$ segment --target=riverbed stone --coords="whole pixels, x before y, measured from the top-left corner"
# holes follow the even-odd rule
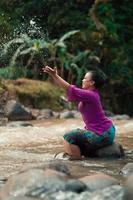
[[[24,107],[23,105],[18,102],[14,100],[10,100],[6,102],[8,103],[6,104],[4,109],[5,115],[9,120],[29,120],[33,119],[31,112],[28,108]]]
[[[9,197],[3,198],[1,200],[40,200],[38,198],[30,198],[30,197],[26,197],[26,196],[18,196],[18,197],[14,197],[14,196],[8,196]],[[42,200],[50,200],[45,198],[45,199]],[[41,199],[40,199],[41,200]]]
[[[115,185],[119,185],[119,181],[116,179],[108,175],[101,173],[94,175],[86,176],[82,178],[79,179],[86,184],[88,189],[88,191],[92,192],[98,190],[103,189],[110,186]]]
[[[22,127],[33,126],[30,122],[20,121],[15,121],[7,123],[7,125],[5,126],[10,127]]]
[[[64,119],[73,118],[75,117],[73,112],[71,111],[65,111],[60,114],[60,119]]]
[[[40,113],[38,117],[37,115],[37,119],[43,120],[44,119],[49,119],[54,117],[53,111],[50,109],[43,109],[39,111],[41,112]]]
[[[95,152],[95,155],[102,158],[120,158],[125,156],[124,150],[121,144],[116,143],[112,143],[114,144],[104,147],[103,147],[99,149]]]
[[[133,174],[133,163],[128,163],[121,169],[120,174],[122,174],[124,176],[131,176],[129,175]]]
[[[41,169],[31,169],[24,172],[12,175],[7,181],[1,190],[1,196],[4,197],[11,195],[14,196],[21,196],[26,194],[32,188],[39,186],[37,185],[42,185],[44,182],[45,177],[44,175],[44,171]]]
[[[91,194],[89,199],[94,200],[108,200],[106,199],[111,200],[123,200],[124,190],[122,186],[118,185],[114,185],[109,187],[108,187],[101,190],[98,190],[94,192]]]
[[[78,196],[79,195],[73,192],[68,192],[60,191],[55,193],[54,193],[49,196],[50,200],[73,200],[71,199],[76,200]]]
[[[124,196],[123,200],[133,200],[133,174],[131,174],[126,181],[125,185]]]
[[[80,193],[86,190],[87,189],[87,185],[86,187],[85,183],[82,182],[82,181],[74,179],[71,179],[67,181],[65,186],[65,190],[67,191],[71,191],[76,193]]]
[[[113,120],[129,120],[130,118],[130,116],[125,114],[121,114],[123,115],[117,115],[113,116]]]
[[[47,168],[56,170],[57,171],[64,173],[68,176],[70,176],[70,171],[67,165],[66,164],[66,163],[59,161],[53,160],[55,161],[50,161],[47,166]]]
[[[46,169],[44,172],[44,176],[47,177],[64,177],[65,179],[66,175],[65,173],[54,170],[50,169]]]

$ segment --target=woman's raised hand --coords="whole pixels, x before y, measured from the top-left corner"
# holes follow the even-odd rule
[[[57,74],[57,68],[55,66],[54,69],[48,66],[44,66],[46,67],[42,68],[43,72],[45,72],[49,74],[51,76],[56,76]]]

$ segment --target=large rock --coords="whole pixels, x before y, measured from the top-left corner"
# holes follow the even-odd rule
[[[60,119],[63,119],[74,118],[74,113],[71,111],[65,111],[60,114]]]
[[[100,190],[113,185],[119,185],[119,181],[118,181],[114,178],[105,174],[101,173],[100,174],[92,175],[84,177],[80,179],[82,181],[87,185],[88,191],[92,192],[98,190]]]
[[[133,163],[128,163],[121,169],[120,174],[121,174],[125,176],[131,176],[129,175],[133,174]]]
[[[45,119],[49,119],[54,117],[53,111],[50,109],[42,109],[41,111],[40,109],[40,113],[38,117],[37,115],[37,119],[41,119],[39,120]]]
[[[5,197],[10,195],[15,196],[22,196],[26,194],[27,192],[33,188],[43,184],[45,178],[44,173],[44,171],[40,169],[31,169],[24,172],[20,173],[12,176],[8,179],[6,183],[1,190],[1,197]]]
[[[54,161],[50,161],[48,164],[47,168],[51,169],[64,173],[69,176],[70,176],[70,171],[66,164],[64,162],[53,160]]]
[[[124,196],[123,200],[133,200],[133,173],[127,180],[125,186]]]
[[[112,200],[123,200],[124,190],[122,186],[118,185],[114,185],[109,187],[102,189],[104,190],[99,190],[94,192],[90,195],[89,199],[94,200],[107,200],[105,199]],[[78,200],[77,198],[76,200]]]
[[[5,106],[5,114],[9,120],[29,120],[33,119],[31,112],[26,108],[18,102],[17,102],[14,100],[10,100],[10,102],[9,100]]]
[[[95,155],[102,158],[110,158],[108,157],[113,158],[120,158],[124,156],[125,155],[124,150],[122,146],[122,145],[116,143],[112,143],[114,144],[98,149],[95,153]]]
[[[0,199],[3,200],[39,200],[39,199],[27,197],[25,196],[19,196],[17,197],[9,196],[5,198]],[[50,200],[48,199],[42,199],[45,200]]]

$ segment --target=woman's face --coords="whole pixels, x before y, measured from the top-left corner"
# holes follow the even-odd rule
[[[87,89],[94,88],[94,81],[92,79],[92,74],[93,73],[89,72],[87,73],[86,73],[82,81],[82,87],[83,89]]]

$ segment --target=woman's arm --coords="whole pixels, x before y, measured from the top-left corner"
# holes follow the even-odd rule
[[[65,89],[69,89],[67,88],[71,85],[62,78],[58,75],[56,67],[53,69],[51,67],[47,66],[43,68],[42,67],[43,72],[45,72],[49,74],[59,86]]]

